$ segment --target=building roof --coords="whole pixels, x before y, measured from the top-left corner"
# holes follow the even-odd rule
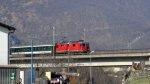
[[[10,31],[15,31],[17,29],[13,27],[0,22],[0,26],[1,26],[9,30]]]

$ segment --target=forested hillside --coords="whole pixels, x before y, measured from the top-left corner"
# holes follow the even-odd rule
[[[0,21],[4,23],[8,24],[17,28],[16,32],[11,36],[12,41],[12,45],[25,45],[30,44],[30,40],[33,39],[36,44],[43,44],[52,43],[52,27],[55,27],[56,31],[56,42],[64,40],[79,40],[83,38],[85,32],[85,37],[86,41],[89,41],[93,50],[106,50],[129,49],[141,49],[150,48],[150,37],[149,39],[150,31],[150,16],[149,12],[150,4],[149,6],[150,0],[0,0]]]

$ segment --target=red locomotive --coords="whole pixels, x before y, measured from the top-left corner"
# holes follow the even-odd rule
[[[78,41],[73,41],[58,43],[56,45],[56,53],[61,53],[65,54],[69,52],[70,53],[89,53],[90,51],[90,47],[88,42],[85,42],[82,40]]]

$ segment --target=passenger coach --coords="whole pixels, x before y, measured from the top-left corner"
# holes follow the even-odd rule
[[[52,54],[54,46],[52,45],[37,45],[33,46],[33,52],[34,50],[33,54]],[[11,55],[18,54],[31,54],[31,46],[15,46],[10,48],[10,53]]]

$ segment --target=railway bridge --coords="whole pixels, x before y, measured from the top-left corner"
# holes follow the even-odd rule
[[[142,62],[146,64],[144,65],[150,65],[150,50],[121,50],[119,51],[103,51],[96,53],[92,53],[85,55],[74,55],[68,54],[61,56],[62,55],[57,56],[45,55],[38,55],[33,57],[34,65],[34,67],[72,67],[89,66],[93,66],[110,67],[114,67],[127,66],[131,66],[132,64],[132,62]],[[10,56],[10,60],[9,58],[11,64],[14,65],[24,68],[30,67],[31,66],[30,63],[31,57],[26,57],[22,55],[18,55],[16,56]]]

